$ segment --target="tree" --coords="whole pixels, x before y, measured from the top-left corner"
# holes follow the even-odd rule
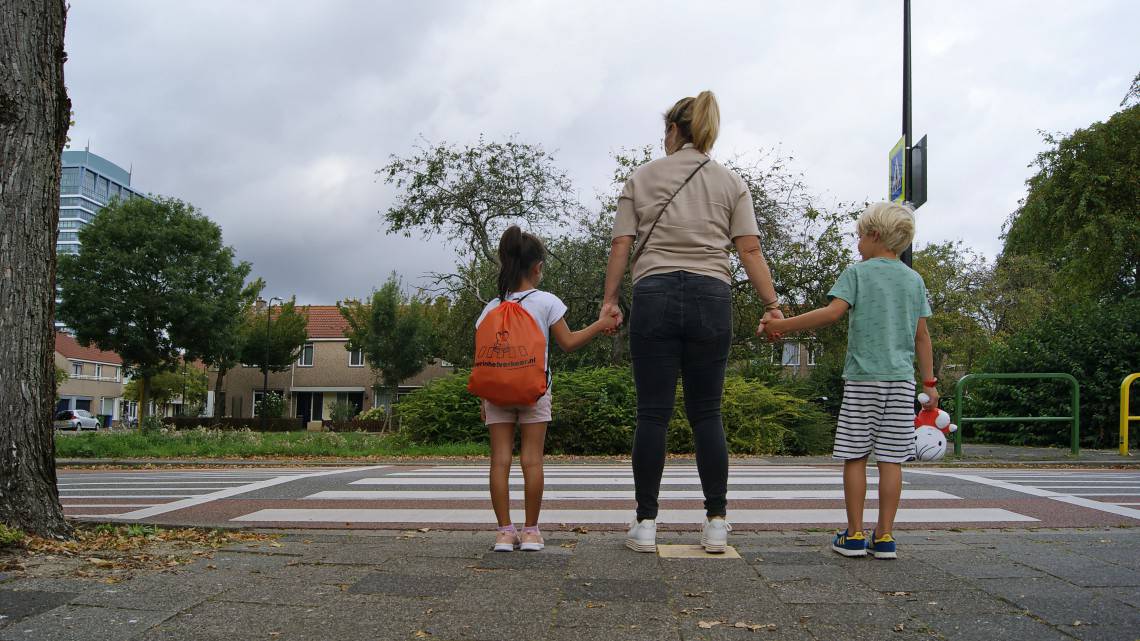
[[[268,308],[249,310],[244,318],[241,334],[241,362],[247,365],[256,366],[264,375],[268,372],[280,372],[288,370],[298,358],[302,349],[308,338],[307,320],[304,308],[299,311],[293,298],[274,309],[272,318],[267,318]]]
[[[257,278],[243,289],[234,314],[225,317],[225,321],[216,327],[209,344],[201,353],[201,360],[208,367],[216,370],[215,393],[212,415],[219,418],[225,415],[224,386],[224,379],[228,371],[240,364],[244,347],[245,331],[245,321],[253,312],[254,301],[265,287],[264,279]]]
[[[395,402],[400,382],[419,373],[430,361],[434,339],[429,317],[421,300],[404,296],[401,292],[399,283],[394,274],[372,297],[367,305],[357,300],[349,300],[337,306],[349,325],[347,350],[360,349],[371,368],[379,377],[381,383],[389,392],[390,401]]]
[[[395,203],[382,215],[389,233],[402,233],[409,238],[414,230],[427,236],[442,235],[460,250],[461,263],[469,263],[477,259],[497,265],[497,247],[500,234],[511,224],[517,224],[532,232],[559,225],[580,207],[568,176],[554,164],[554,158],[538,145],[522,143],[510,138],[502,142],[487,142],[481,135],[477,143],[459,148],[446,142],[418,147],[407,157],[391,156],[389,164],[375,172],[399,190]],[[436,283],[447,283],[453,292],[463,288],[479,297],[478,284],[461,280],[462,274],[438,274]]]
[[[1051,148],[1039,154],[1034,163],[1040,171],[1027,181],[1028,195],[1005,224],[1003,256],[1031,256],[1043,262],[1053,271],[1054,295],[1065,301],[1085,299],[1107,302],[1137,295],[1140,274],[1140,104],[1118,111],[1106,122],[1097,122],[1064,138],[1046,134],[1044,138]]]
[[[935,377],[948,383],[971,371],[978,358],[985,354],[990,342],[990,333],[984,324],[986,296],[992,273],[986,257],[968,249],[960,241],[927,244],[913,254],[913,268],[924,278],[933,316],[927,321],[931,337]],[[948,365],[956,369],[956,375],[950,376],[944,370]]]
[[[58,0],[29,0],[0,3],[0,148],[0,261],[0,384],[0,523],[46,536],[59,536],[69,531],[60,506],[56,484],[52,419],[56,381],[53,371],[53,315],[56,262],[54,247],[57,231],[61,154],[67,133],[71,105],[63,83],[65,4]]]
[[[58,282],[61,290],[60,319],[75,331],[77,342],[118,353],[133,376],[141,379],[140,402],[140,423],[145,419],[150,380],[159,373],[175,369],[183,360],[195,360],[216,350],[218,328],[227,326],[240,305],[244,281],[250,270],[249,263],[235,262],[233,250],[223,245],[220,228],[186,202],[157,197],[113,201],[78,235],[82,245],[78,255],[63,256],[60,261]]]
[[[151,379],[147,401],[158,407],[168,404],[176,398],[180,398],[184,409],[200,406],[206,398],[207,384],[207,376],[205,371],[184,362],[176,370],[158,373]],[[140,379],[133,379],[124,388],[123,397],[131,401],[140,401]]]

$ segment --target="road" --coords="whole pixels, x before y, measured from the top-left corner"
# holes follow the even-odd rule
[[[74,519],[170,525],[380,529],[483,529],[494,524],[486,487],[486,465],[376,465],[363,467],[187,470],[64,470],[59,473],[60,496],[67,515]],[[918,529],[1140,526],[1140,470],[1088,469],[1045,469],[909,468],[905,473],[905,485],[897,521],[898,529]],[[729,519],[737,531],[835,527],[845,521],[840,466],[733,465],[730,472]],[[633,514],[633,486],[629,465],[562,465],[546,466],[546,487],[542,523],[548,529],[584,526],[592,530],[624,530]],[[703,520],[700,485],[693,465],[669,465],[662,482],[660,529],[692,529]],[[512,470],[512,505],[516,518],[522,519],[522,477],[517,467]],[[866,520],[874,522],[876,480],[871,474]]]

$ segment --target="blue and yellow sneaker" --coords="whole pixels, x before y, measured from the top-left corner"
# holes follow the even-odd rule
[[[867,555],[867,550],[868,546],[866,537],[862,531],[858,531],[852,534],[848,534],[847,529],[842,531],[837,531],[832,543],[832,549],[836,552],[847,557],[863,557]]]
[[[877,537],[873,530],[869,547],[872,555],[878,559],[897,559],[896,543],[892,535],[888,533],[881,537]]]

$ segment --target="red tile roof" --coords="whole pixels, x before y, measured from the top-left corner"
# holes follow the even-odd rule
[[[308,337],[313,339],[328,338],[343,339],[349,327],[336,305],[310,305],[299,309],[306,315],[308,324]]]
[[[98,349],[94,346],[88,347],[82,347],[72,336],[58,331],[55,336],[55,351],[68,359],[111,364],[122,365],[122,359],[115,353]]]

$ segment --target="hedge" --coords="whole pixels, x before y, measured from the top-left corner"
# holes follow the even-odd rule
[[[255,431],[275,432],[302,431],[306,428],[302,419],[295,418],[264,418],[264,430],[262,426],[262,418],[242,418],[224,417],[220,418],[200,417],[167,417],[162,419],[163,425],[178,430],[187,430],[201,427],[217,430],[234,430],[247,429]]]
[[[567,454],[629,454],[636,420],[636,395],[630,371],[624,368],[590,368],[558,373],[553,378],[553,418],[547,433],[547,452]],[[729,449],[731,453],[757,455],[818,453],[827,451],[830,446],[834,421],[818,407],[790,393],[741,376],[731,375],[726,380],[723,416]],[[461,372],[432,382],[401,400],[396,407],[402,432],[413,442],[432,444],[486,441],[486,429],[479,417],[479,401],[466,391],[467,372]],[[668,451],[675,453],[693,452],[692,434],[684,414],[683,393],[678,385],[676,409],[669,428]]]
[[[366,419],[356,418],[343,421],[327,420],[322,421],[322,425],[331,432],[371,432],[375,433],[384,431],[386,423],[385,419]]]

